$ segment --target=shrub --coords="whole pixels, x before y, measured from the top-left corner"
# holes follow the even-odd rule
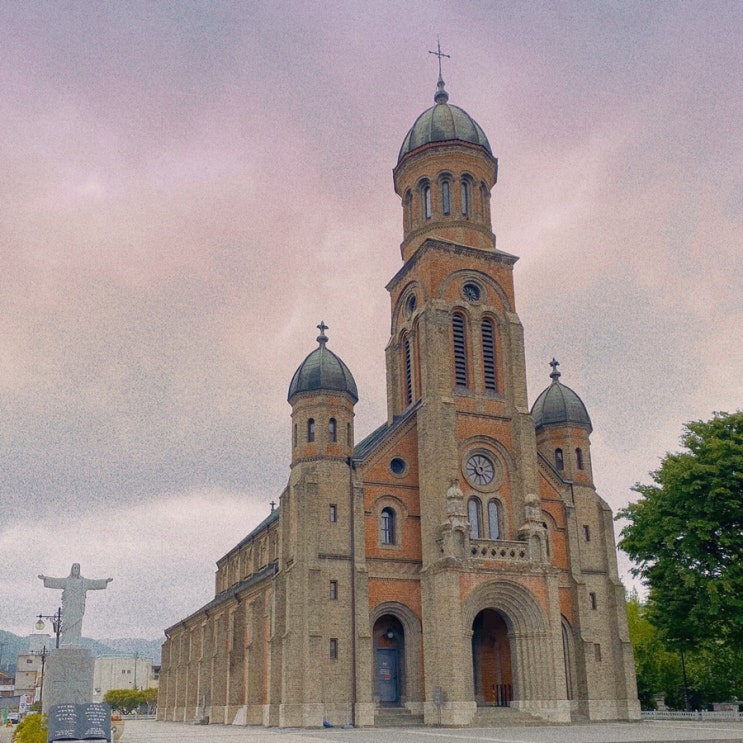
[[[13,743],[47,743],[47,736],[46,715],[35,713],[27,716],[19,723],[14,732],[13,737]]]

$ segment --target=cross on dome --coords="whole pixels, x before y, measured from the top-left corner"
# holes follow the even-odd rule
[[[552,368],[552,372],[549,376],[554,380],[552,381],[557,381],[561,374],[557,369],[559,362],[553,357],[552,361],[549,363]]]
[[[437,36],[437,51],[433,51],[429,50],[429,53],[438,57],[438,67],[439,73],[437,85],[437,90],[434,96],[434,101],[437,103],[446,103],[448,99],[448,94],[444,88],[444,81],[442,75],[442,66],[441,61],[442,57],[450,58],[450,55],[442,52],[439,39]]]
[[[320,331],[320,335],[316,339],[322,346],[327,342],[328,338],[325,334],[325,330],[329,329],[329,326],[326,325],[322,319],[321,323],[316,326]]]

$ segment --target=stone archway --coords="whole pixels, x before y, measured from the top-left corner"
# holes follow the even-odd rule
[[[501,703],[506,703],[505,696],[511,694],[510,706],[523,709],[542,710],[558,702],[556,690],[562,686],[555,677],[555,655],[547,616],[534,595],[523,585],[510,581],[494,581],[480,586],[472,592],[463,605],[463,630],[473,637],[472,699],[480,704],[493,704],[492,684],[497,675],[494,668],[489,671],[483,667],[484,662],[494,664],[497,657],[501,665],[501,679],[505,685],[508,677],[502,672],[508,668],[504,661],[505,653],[510,657],[510,690],[501,689]],[[491,642],[490,654],[481,652],[475,657],[474,648],[475,639],[479,634],[479,641]],[[494,702],[498,704],[498,690],[496,685]],[[493,641],[499,646],[496,654]],[[479,674],[479,686],[475,679]]]
[[[410,608],[398,602],[383,602],[375,607],[370,613],[370,626],[372,630],[372,692],[374,700],[381,704],[406,706],[413,709],[422,708],[423,696],[422,636],[420,622],[417,616]],[[387,671],[395,671],[394,667],[385,666],[384,662],[397,663],[398,696],[390,698],[395,690],[391,683],[394,679],[386,679]]]

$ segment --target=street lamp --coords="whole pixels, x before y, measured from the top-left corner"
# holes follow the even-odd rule
[[[39,614],[37,618],[38,620],[35,625],[35,628],[39,631],[43,630],[45,627],[44,619],[51,620],[54,631],[56,640],[55,647],[59,649],[60,636],[62,629],[62,610],[60,606],[57,610],[54,615],[45,615]]]

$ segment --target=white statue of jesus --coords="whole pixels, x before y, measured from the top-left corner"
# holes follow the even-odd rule
[[[81,640],[82,619],[85,611],[86,594],[87,590],[98,590],[105,589],[112,578],[102,579],[89,579],[81,577],[79,563],[73,563],[69,576],[62,578],[55,578],[43,575],[37,576],[44,581],[44,587],[62,589],[62,610],[60,646],[80,646]]]

